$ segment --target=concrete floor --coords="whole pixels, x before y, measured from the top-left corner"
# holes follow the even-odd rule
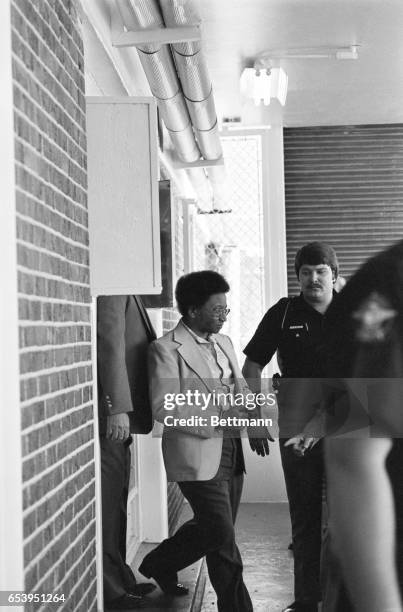
[[[237,541],[244,562],[244,580],[252,598],[255,612],[279,612],[293,600],[293,559],[288,547],[291,537],[291,530],[287,503],[254,503],[252,504],[241,504],[236,525]],[[199,610],[199,606],[195,605],[194,596],[196,580],[199,570],[198,563],[180,572],[179,580],[190,588],[189,596],[181,598],[167,598],[157,588],[144,602],[144,608],[149,612],[189,612],[190,609]],[[216,597],[207,576],[206,585],[201,612],[217,612]],[[137,568],[145,554],[156,545],[142,544],[133,567]],[[193,516],[189,506],[185,504],[181,516],[181,523]],[[144,581],[144,577],[135,572],[139,581]],[[202,571],[207,572],[204,563]],[[204,576],[200,579],[203,583]]]
[[[237,536],[237,541],[244,563],[244,580],[250,593],[254,606],[254,612],[278,612],[293,601],[293,558],[288,548],[291,538],[291,530],[287,503],[258,503],[256,504],[241,504],[236,526]],[[215,594],[209,582],[207,582],[202,612],[213,612],[217,610]]]

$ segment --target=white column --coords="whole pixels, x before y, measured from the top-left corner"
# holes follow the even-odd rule
[[[270,113],[266,117],[266,126],[259,129],[246,130],[242,133],[257,134],[261,136],[262,148],[262,187],[265,287],[265,305],[267,309],[281,298],[287,295],[287,276],[285,212],[284,167],[282,112],[280,105],[272,100],[270,106]],[[247,474],[243,495],[243,502],[286,502],[287,500],[278,444],[271,444],[270,459],[263,460],[255,454],[251,452],[248,444],[244,444]],[[276,369],[276,363],[270,365],[265,369],[264,376],[271,376]]]
[[[183,198],[182,200],[184,224],[183,230],[184,252],[184,271],[186,275],[194,270],[194,249],[195,233],[194,228],[195,222],[194,217],[196,208],[195,204],[190,201]]]
[[[160,542],[168,536],[168,514],[167,483],[165,470],[162,457],[161,446],[161,438],[150,434],[147,436],[137,435],[138,445],[139,475],[139,486],[140,496],[139,500],[140,508],[140,539],[144,542]],[[162,425],[159,429],[158,424],[154,427],[162,431]]]
[[[264,217],[265,270],[266,283],[265,288],[266,308],[272,305],[282,297],[287,296],[287,268],[286,245],[285,200],[284,171],[283,135],[282,112],[280,105],[273,100],[270,106],[271,121],[269,130],[265,130],[262,137],[262,182]]]
[[[147,542],[159,542],[168,536],[168,514],[167,483],[161,448],[161,438],[150,434],[146,436],[142,435],[137,435],[138,451],[138,461],[140,517],[140,540]],[[162,335],[162,309],[147,309],[148,314],[158,338]],[[153,433],[162,432],[162,425],[155,423]]]
[[[19,398],[18,322],[16,251],[16,223],[14,169],[14,143],[11,56],[10,1],[2,1],[0,5],[0,81],[2,85],[2,94],[0,98],[0,166],[2,171],[0,236],[1,252],[0,268],[3,297],[0,303],[0,342],[2,349],[0,353],[0,402],[2,409],[2,416],[0,420],[0,591],[24,590],[22,511],[22,483],[21,430]]]

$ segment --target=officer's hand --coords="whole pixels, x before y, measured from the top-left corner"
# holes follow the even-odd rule
[[[107,417],[107,421],[106,438],[117,441],[123,441],[127,439],[130,435],[130,426],[129,415],[126,413],[121,413],[117,414],[114,414]]]
[[[302,434],[300,434],[291,438],[285,442],[284,446],[292,446],[292,449],[295,455],[299,457],[303,457],[306,451],[311,450],[319,440],[319,438],[311,437],[313,436],[309,436]]]
[[[249,441],[250,446],[253,452],[256,452],[259,456],[263,457],[270,454],[269,441],[274,442],[274,439],[271,434],[267,427],[249,426],[247,430]]]

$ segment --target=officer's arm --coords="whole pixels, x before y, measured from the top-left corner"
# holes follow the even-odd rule
[[[327,418],[326,411],[327,401],[326,399],[327,387],[325,379],[305,378],[293,379],[293,392],[294,398],[293,402],[295,411],[299,413],[301,423],[303,415],[308,414],[309,418],[302,429],[292,437],[287,440],[284,446],[290,446],[295,454],[302,458],[306,452],[311,450],[326,434],[326,426]]]
[[[261,390],[261,378],[263,367],[259,364],[251,360],[247,357],[243,366],[242,373],[247,382],[250,389],[255,393],[259,393]]]
[[[248,427],[247,430],[251,449],[259,455],[264,456],[269,454],[269,441],[273,441],[273,438],[266,427]],[[255,393],[259,393],[261,390],[261,377],[263,366],[247,358],[246,359],[242,371],[242,373],[247,382],[250,389]]]

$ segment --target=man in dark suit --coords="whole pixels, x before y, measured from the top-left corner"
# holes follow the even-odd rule
[[[151,583],[137,584],[132,570],[126,562],[127,503],[130,471],[130,455],[131,433],[148,433],[152,428],[152,418],[148,398],[147,353],[149,343],[154,340],[156,336],[141,299],[134,295],[99,296],[97,304],[97,349],[99,420],[101,460],[103,557],[103,572],[105,605],[117,609],[134,609],[142,606],[141,597],[155,588]]]

